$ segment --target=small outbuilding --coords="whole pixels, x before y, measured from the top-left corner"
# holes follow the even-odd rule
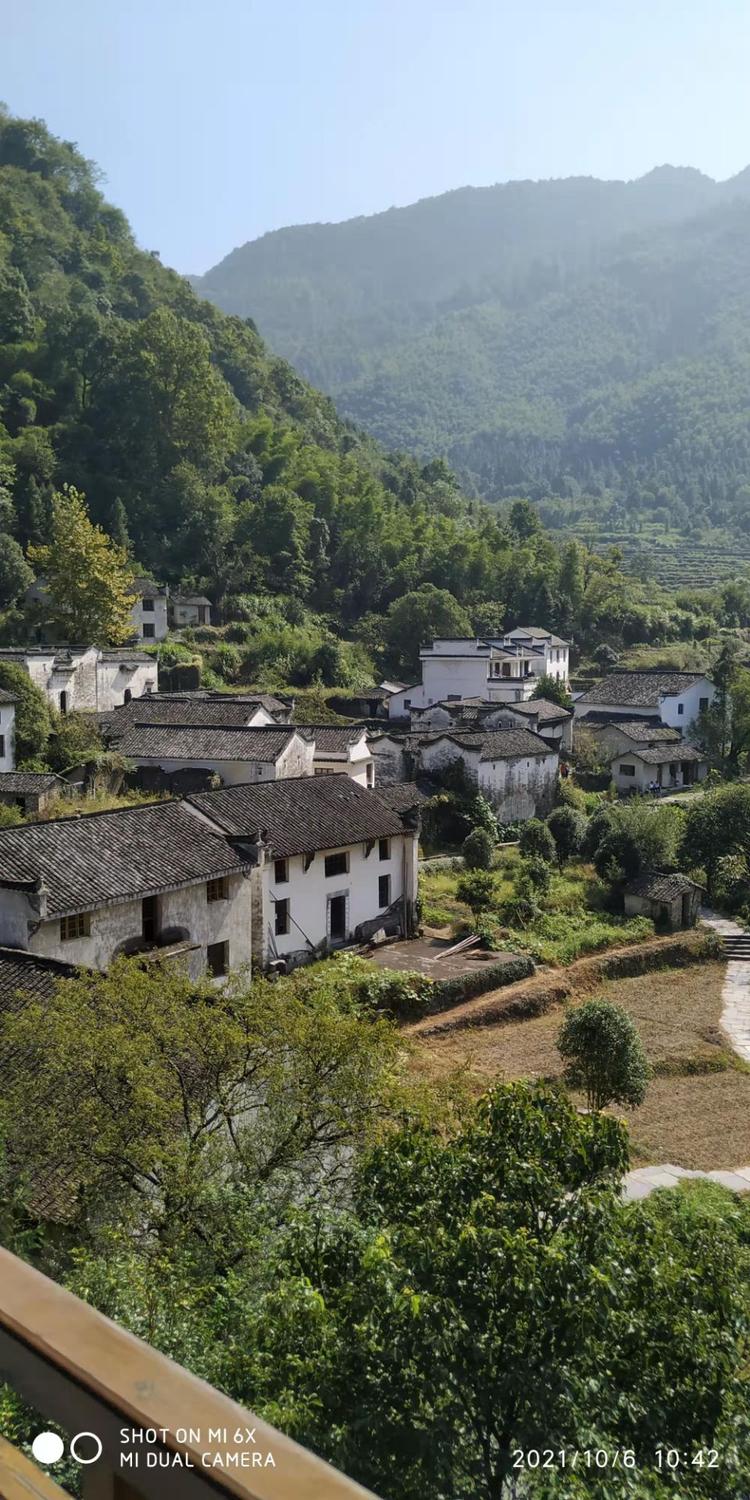
[[[641,874],[627,885],[624,895],[624,909],[627,916],[645,915],[661,926],[673,930],[695,926],[698,918],[703,888],[682,873],[667,873],[651,871]]]

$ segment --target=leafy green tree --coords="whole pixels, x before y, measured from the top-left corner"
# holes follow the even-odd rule
[[[6,609],[17,601],[26,588],[32,583],[34,575],[26,561],[19,543],[11,536],[6,533],[0,533],[0,608]]]
[[[462,846],[462,853],[465,865],[468,870],[490,870],[493,862],[495,845],[491,836],[485,828],[477,827],[467,836]]]
[[[51,726],[51,734],[47,758],[52,769],[58,772],[64,772],[77,765],[97,758],[103,753],[105,746],[94,715],[74,712],[66,715],[54,715]]]
[[[594,858],[602,842],[615,827],[617,820],[617,813],[613,804],[607,804],[599,807],[589,819],[583,841],[582,848],[582,853],[587,860]]]
[[[533,818],[524,823],[519,836],[519,850],[523,856],[536,856],[549,863],[553,862],[557,856],[557,852],[555,840],[547,824],[537,819]]]
[[[519,874],[525,877],[538,897],[547,895],[550,891],[552,879],[552,871],[548,861],[539,855],[532,855],[522,860],[519,869]]]
[[[475,868],[460,877],[456,887],[456,898],[470,907],[473,916],[477,918],[483,913],[491,909],[496,894],[494,877],[488,869]]]
[[[593,862],[598,875],[604,881],[613,886],[619,886],[635,877],[642,868],[641,854],[636,839],[631,831],[616,824],[600,841],[595,851]]]
[[[439,637],[466,636],[471,633],[471,623],[467,612],[447,590],[438,588],[431,584],[424,584],[417,590],[407,593],[389,607],[384,633],[385,643],[394,668],[410,675],[419,671],[419,648]]]
[[[40,758],[44,761],[51,727],[50,711],[45,694],[30,679],[23,667],[14,662],[0,662],[0,687],[14,694],[17,700],[15,707],[15,750],[17,764]]]
[[[564,805],[553,809],[546,821],[546,826],[554,841],[558,863],[561,869],[566,862],[580,851],[586,829],[586,818],[572,807]]]
[[[532,699],[544,699],[568,710],[572,709],[572,700],[563,682],[549,674],[543,674],[537,681],[532,694]]]
[[[629,1014],[620,1007],[602,999],[592,999],[569,1010],[558,1035],[557,1046],[565,1065],[564,1079],[570,1088],[585,1091],[589,1109],[600,1111],[613,1103],[635,1108],[644,1101],[650,1070],[637,1029]]]
[[[728,855],[750,856],[750,786],[734,785],[708,792],[690,804],[687,810],[681,847],[681,859],[689,868],[705,870],[709,894],[713,894],[720,861]]]
[[[29,556],[43,575],[49,596],[54,627],[66,641],[121,644],[134,632],[131,612],[135,599],[132,589],[132,573],[126,556],[101,529],[90,522],[84,496],[70,485],[54,496],[50,543],[46,545],[29,547]]]

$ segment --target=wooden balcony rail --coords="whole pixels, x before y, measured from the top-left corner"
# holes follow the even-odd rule
[[[61,1427],[74,1443],[77,1434],[89,1434],[75,1445],[74,1457],[90,1458],[102,1444],[96,1461],[81,1465],[84,1500],[133,1500],[137,1497],[168,1500],[216,1500],[221,1496],[249,1500],[376,1500],[370,1493],[249,1412],[0,1247],[0,1377],[41,1414]],[[64,1493],[45,1471],[0,1438],[0,1500],[59,1500]]]

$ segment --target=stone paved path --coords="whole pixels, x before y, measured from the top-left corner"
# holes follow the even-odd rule
[[[730,959],[727,963],[722,995],[721,1025],[734,1049],[740,1057],[750,1062],[750,962]],[[681,1178],[697,1178],[716,1182],[734,1191],[743,1192],[750,1191],[750,1165],[731,1170],[696,1171],[670,1164],[637,1169],[625,1175],[624,1196],[630,1200],[646,1198],[656,1187],[675,1187]],[[711,927],[722,936],[742,936],[746,930],[733,921],[706,910],[701,914],[704,924]]]

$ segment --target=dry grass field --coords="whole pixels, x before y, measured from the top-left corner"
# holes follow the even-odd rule
[[[729,1049],[719,1029],[724,964],[716,962],[675,970],[667,970],[601,984],[597,992],[626,1009],[636,1023],[654,1073],[643,1107],[624,1115],[631,1131],[633,1164],[668,1162],[703,1170],[750,1164],[750,1074]],[[525,1077],[557,1078],[562,1068],[555,1044],[563,1013],[558,1007],[540,1018],[415,1038],[414,1068],[423,1075],[440,1079],[458,1073],[472,1093],[479,1093],[493,1081]]]

